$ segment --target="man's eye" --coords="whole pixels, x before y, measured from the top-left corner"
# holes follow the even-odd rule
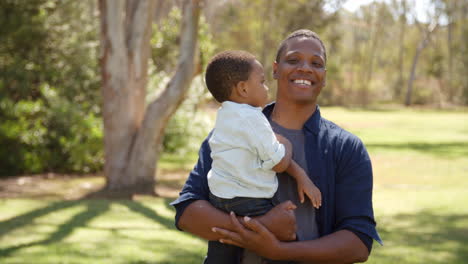
[[[318,62],[312,62],[312,66],[313,66],[317,68],[322,68],[323,67],[322,63]]]
[[[299,61],[297,59],[293,58],[289,59],[287,59],[287,62],[290,63],[296,63]]]

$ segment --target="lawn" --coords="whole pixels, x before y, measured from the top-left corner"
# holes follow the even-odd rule
[[[322,115],[359,136],[367,146],[374,164],[374,208],[379,231],[385,243],[383,247],[375,243],[373,251],[368,263],[466,263],[468,256],[468,197],[468,113],[461,111],[455,112],[401,109],[393,110],[345,110],[341,108],[322,108]],[[10,179],[7,188],[6,181],[0,181],[0,235],[0,263],[167,263],[201,263],[207,244],[200,239],[176,230],[173,225],[174,210],[168,204],[175,196],[186,176],[187,164],[179,166],[175,157],[166,157],[161,165],[159,193],[165,198],[137,197],[132,201],[116,200],[79,200],[79,194],[102,186],[103,179],[95,176],[83,177],[44,177],[40,182],[28,177]],[[176,170],[181,166],[185,170]]]

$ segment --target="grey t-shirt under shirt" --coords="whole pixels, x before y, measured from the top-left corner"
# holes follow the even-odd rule
[[[319,236],[317,224],[315,216],[316,214],[316,210],[307,197],[301,205],[297,191],[297,185],[295,179],[286,173],[277,173],[279,184],[278,190],[274,198],[275,199],[280,202],[291,200],[297,207],[295,212],[297,227],[297,236],[298,240],[312,240],[318,238]],[[274,132],[283,136],[291,142],[293,149],[293,160],[306,171],[307,175],[314,168],[307,168],[307,164],[304,150],[305,144],[305,136],[303,130],[297,130],[287,129],[283,127],[271,120],[269,120]],[[261,259],[246,250],[242,264],[257,264],[261,263]]]

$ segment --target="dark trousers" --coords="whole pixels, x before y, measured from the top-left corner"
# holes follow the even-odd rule
[[[252,217],[262,215],[266,213],[274,207],[272,199],[260,198],[238,197],[230,199],[226,199],[218,197],[210,193],[210,203],[215,207],[227,213],[232,212],[239,216],[248,216]],[[241,263],[242,253],[243,255],[243,249],[236,246],[221,243],[217,241],[209,241],[208,246],[208,252],[203,264],[237,264]],[[262,263],[275,264],[283,264],[292,263],[294,262],[265,260]]]

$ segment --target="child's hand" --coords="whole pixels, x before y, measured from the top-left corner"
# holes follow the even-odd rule
[[[308,196],[312,203],[315,208],[318,209],[322,204],[322,198],[320,190],[315,186],[309,178],[305,179],[297,182],[298,192],[301,204],[302,202],[303,204],[305,198],[304,194]]]

